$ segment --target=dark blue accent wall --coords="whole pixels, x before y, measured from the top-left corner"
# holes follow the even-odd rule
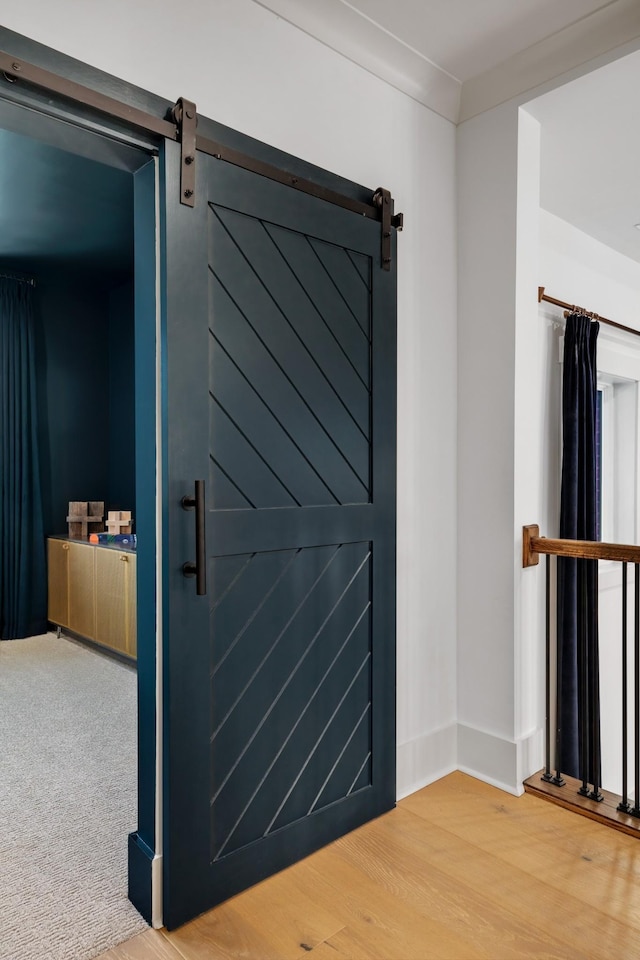
[[[112,289],[108,301],[108,352],[109,408],[108,477],[109,505],[111,509],[131,510],[135,518],[135,365],[134,322],[134,290],[131,282]]]
[[[105,499],[108,492],[108,430],[109,418],[108,310],[104,297],[97,296],[95,288],[84,288],[73,274],[58,270],[55,274],[42,271],[37,276],[36,296],[39,332],[37,348],[39,427],[45,534],[65,533],[69,500]]]
[[[94,281],[84,284],[76,271],[59,267],[54,270],[41,269],[36,273],[38,408],[45,535],[65,533],[69,500],[105,500],[105,509],[131,509],[135,515],[135,484],[133,290],[129,282],[110,291]]]
[[[39,425],[45,533],[65,533],[69,500],[105,500],[105,509],[135,509],[133,259],[133,176],[130,172],[0,129],[0,165],[12,188],[3,189],[0,247],[0,271],[30,275],[36,278]]]

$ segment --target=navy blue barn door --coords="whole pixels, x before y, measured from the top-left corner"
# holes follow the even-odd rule
[[[164,161],[165,247],[165,388],[166,392],[164,922],[172,928],[393,806],[395,795],[395,272],[380,269],[381,224],[238,167],[198,153],[195,209],[179,205],[179,147],[169,143]],[[196,526],[199,520],[204,536],[204,562],[199,579],[184,576],[183,564],[197,562]]]

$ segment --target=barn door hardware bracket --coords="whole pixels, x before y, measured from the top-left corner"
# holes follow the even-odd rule
[[[178,128],[178,138],[181,144],[181,167],[180,200],[182,204],[192,207],[195,205],[196,137],[197,115],[195,103],[180,97],[170,113]]]
[[[394,215],[394,202],[389,190],[379,187],[373,195],[373,203],[380,209],[381,223],[381,265],[384,270],[389,271],[391,263],[391,230],[393,226],[398,230],[403,230],[403,214],[401,213]]]

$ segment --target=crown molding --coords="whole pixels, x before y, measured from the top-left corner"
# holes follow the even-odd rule
[[[453,123],[457,122],[460,100],[461,82],[341,0],[287,0],[253,0],[259,5],[311,36],[379,78]]]
[[[610,60],[634,48],[634,40],[640,42],[640,5],[637,0],[615,0],[488,70],[462,83],[448,73],[341,0],[253,0],[258,4],[451,122],[460,123],[513,98],[520,96],[562,76],[569,80],[591,61],[601,58]]]
[[[611,60],[618,54],[630,52],[635,40],[640,42],[640,5],[637,0],[617,0],[531,46],[487,71],[465,82],[462,86],[460,110],[457,122],[461,123],[481,113],[571,72],[600,57]]]

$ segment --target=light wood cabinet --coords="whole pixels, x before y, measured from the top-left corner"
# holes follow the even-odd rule
[[[82,636],[132,657],[136,657],[136,555],[132,552],[50,537],[48,541],[48,582],[49,588],[48,619],[57,625],[65,627]]]
[[[68,627],[75,632],[91,639],[96,639],[95,630],[95,598],[96,594],[94,560],[94,548],[84,544],[68,542]]]
[[[69,544],[61,540],[48,539],[48,616],[49,620],[62,626],[68,626],[68,570]]]
[[[96,589],[95,605],[96,613],[96,640],[132,656],[136,655],[135,616],[136,582],[136,556],[127,552],[96,548],[95,555]]]

